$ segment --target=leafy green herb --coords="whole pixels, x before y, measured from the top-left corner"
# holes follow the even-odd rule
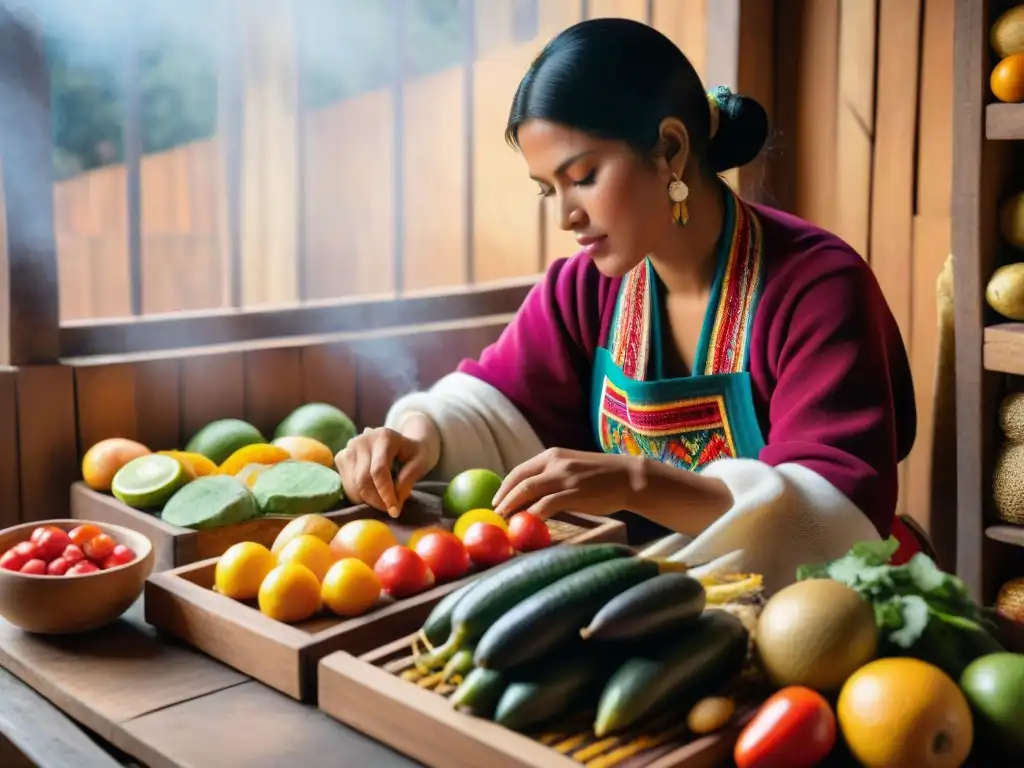
[[[846,584],[873,606],[883,651],[893,655],[913,655],[936,664],[957,679],[963,668],[979,655],[1002,649],[991,633],[993,626],[985,612],[971,599],[962,580],[941,570],[926,554],[918,553],[907,564],[895,566],[889,564],[898,547],[898,541],[892,536],[886,541],[857,543],[845,556],[826,563],[800,566],[796,580],[827,578]]]

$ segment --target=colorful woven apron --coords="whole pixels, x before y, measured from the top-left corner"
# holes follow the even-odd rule
[[[760,222],[748,206],[729,189],[725,194],[725,233],[719,246],[717,267],[693,367],[692,375],[674,378],[663,377],[661,318],[657,274],[646,258],[622,280],[606,347],[597,350],[592,381],[592,421],[599,444],[605,452],[643,456],[697,472],[719,458],[757,458],[765,443],[754,405],[749,365],[749,343],[763,280],[763,248]],[[896,516],[891,531],[901,545],[892,564],[905,563],[921,546],[909,528]],[[630,538],[647,539],[666,530],[627,512],[616,516],[630,524]]]
[[[698,472],[717,458],[757,458],[765,443],[756,414],[749,371],[749,341],[762,285],[763,263],[761,225],[752,211],[730,190],[725,194],[725,227],[717,259],[717,267],[691,376],[663,378],[661,314],[656,272],[646,258],[622,280],[606,347],[597,350],[592,383],[593,421],[599,443],[605,452],[644,456]]]

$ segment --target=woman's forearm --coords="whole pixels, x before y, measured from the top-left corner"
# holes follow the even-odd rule
[[[688,536],[695,537],[728,512],[733,505],[732,493],[722,480],[711,478],[650,459],[639,459],[640,465],[633,491],[633,498],[629,510],[665,527]]]

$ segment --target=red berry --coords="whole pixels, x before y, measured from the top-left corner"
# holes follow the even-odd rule
[[[98,566],[88,560],[82,560],[70,566],[66,572],[66,576],[72,576],[83,575],[97,572],[100,570]]]
[[[47,571],[47,563],[43,560],[38,558],[34,558],[29,560],[21,567],[20,572],[24,574],[37,575],[45,575]]]
[[[58,557],[49,563],[47,567],[47,574],[54,576],[63,576],[74,563],[65,557]]]

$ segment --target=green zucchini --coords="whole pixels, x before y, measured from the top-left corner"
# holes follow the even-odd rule
[[[468,673],[449,699],[453,707],[460,710],[467,710],[479,717],[490,718],[493,714],[496,706],[508,684],[507,676],[503,672],[478,668],[474,668]]]
[[[602,607],[587,627],[580,631],[583,639],[600,640],[632,640],[650,637],[676,630],[694,621],[704,610],[706,598],[704,587],[698,580],[684,573],[669,573],[662,574],[636,585],[613,598]]]
[[[537,664],[522,672],[514,672],[496,707],[494,721],[510,729],[520,731],[593,707],[597,703],[604,685],[616,668],[615,659],[609,651],[609,645],[598,646],[601,652],[596,653],[591,649],[574,649],[573,653],[560,653]]]
[[[618,667],[605,686],[598,704],[593,734],[599,738],[631,726],[642,719],[655,715],[664,707],[675,704],[681,699],[696,700],[715,691],[741,671],[747,655],[748,633],[740,619],[725,611],[713,609],[704,612],[689,630],[679,638],[650,650],[633,655]]]
[[[512,608],[533,594],[564,577],[592,564],[614,559],[625,559],[633,553],[628,546],[620,544],[587,544],[583,545],[567,545],[533,552],[516,558],[509,566],[494,574],[485,577],[456,603],[451,615],[451,632],[445,644],[421,658],[420,662],[430,668],[442,667],[456,651],[480,638],[490,626]]]
[[[448,639],[451,627],[451,616],[455,606],[462,597],[481,583],[478,578],[450,593],[437,603],[423,624],[420,634],[432,648],[442,644]]]
[[[659,573],[659,562],[631,557],[594,564],[570,574],[538,591],[512,608],[491,625],[478,641],[474,660],[475,666],[499,669],[506,669],[529,663],[539,659],[557,647],[578,638],[580,630],[586,626],[605,603],[630,587],[654,577]]]

